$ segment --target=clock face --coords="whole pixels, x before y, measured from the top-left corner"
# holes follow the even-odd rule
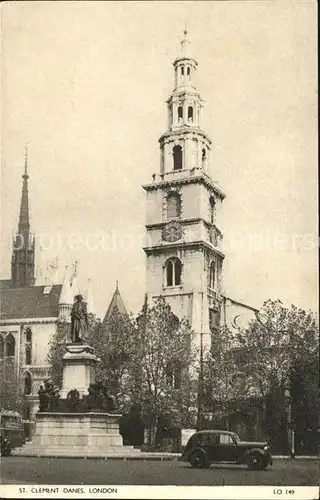
[[[163,233],[162,236],[165,241],[172,242],[179,240],[182,236],[182,230],[181,225],[179,222],[173,221],[165,225],[163,229]]]

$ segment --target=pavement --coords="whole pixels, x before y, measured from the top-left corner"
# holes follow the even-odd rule
[[[179,461],[181,457],[181,453],[159,452],[144,452],[136,450],[132,453],[124,453],[114,452],[108,453],[108,451],[104,452],[103,454],[99,453],[88,455],[84,453],[72,453],[63,456],[61,453],[51,452],[50,449],[45,453],[40,453],[30,452],[21,448],[12,451],[12,456],[31,457],[63,458],[86,459],[88,460],[93,459],[116,460],[135,460],[144,461],[148,460],[155,461]],[[303,456],[299,455],[294,457],[294,458],[288,455],[272,455],[273,460],[319,460],[320,456]]]

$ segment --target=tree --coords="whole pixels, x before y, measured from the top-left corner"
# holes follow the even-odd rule
[[[293,305],[289,308],[285,307],[280,300],[268,300],[246,330],[240,331],[237,336],[243,359],[242,370],[251,386],[263,399],[265,406],[265,423],[268,433],[273,435],[275,441],[284,436],[287,422],[285,394],[289,390],[292,398],[293,384],[293,373],[303,380],[304,374],[296,375],[302,367],[307,366],[310,360],[318,357],[318,340],[319,332],[316,317],[312,312],[303,310]]]
[[[238,352],[236,348],[236,343],[235,335],[226,327],[220,327],[212,337],[211,349],[205,352],[203,358],[203,389],[204,409],[208,412],[214,413],[217,418],[218,413],[228,429],[229,427],[229,417],[237,402],[242,400],[249,396],[248,388],[238,366]],[[202,427],[205,422],[201,422]]]
[[[90,330],[88,337],[88,342],[94,349],[95,354],[99,359],[96,370],[96,378],[108,387],[111,393],[117,396],[120,402],[125,398],[126,394],[125,384],[130,364],[130,361],[133,355],[135,347],[135,330],[133,320],[127,315],[120,313],[116,307],[105,324],[100,323],[96,323],[95,327]]]
[[[159,431],[160,421],[172,426],[177,427],[189,424],[194,408],[192,401],[192,385],[190,369],[194,356],[192,348],[192,332],[187,322],[182,319],[181,323],[161,296],[152,307],[144,306],[141,314],[137,319],[137,326],[135,334],[135,352],[131,360],[128,383],[128,392],[130,404],[140,406],[142,419],[149,432],[148,437],[149,445],[155,446],[157,430]]]
[[[22,389],[15,364],[14,359],[9,358],[5,358],[0,360],[0,409],[10,410],[15,411],[21,412],[23,405],[23,400]]]

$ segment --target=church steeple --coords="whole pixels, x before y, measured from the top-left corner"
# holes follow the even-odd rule
[[[163,177],[174,172],[176,178],[187,175],[192,171],[198,170],[207,175],[207,169],[211,147],[211,139],[201,130],[201,113],[204,103],[196,86],[196,75],[198,63],[190,54],[190,42],[187,37],[188,33],[186,28],[184,31],[184,37],[181,43],[181,52],[176,58],[173,63],[174,69],[174,89],[166,102],[168,107],[168,129],[159,139],[161,155],[161,162],[160,173]],[[179,175],[179,169],[182,173]]]
[[[25,158],[24,173],[22,177],[23,179],[22,195],[21,199],[20,212],[18,230],[18,234],[26,234],[30,232],[29,211],[28,188],[28,181],[29,177],[28,172],[28,149],[26,144],[25,151]]]
[[[28,181],[29,177],[28,172],[28,150],[26,145],[25,152],[25,160],[22,191],[19,220],[18,227],[18,231],[13,241],[13,248],[11,268],[11,278],[13,287],[26,287],[34,285],[35,279],[35,243],[34,239],[30,233],[29,206],[28,191]]]
[[[211,151],[211,140],[201,127],[201,111],[204,104],[196,85],[197,61],[191,54],[191,45],[185,28],[180,53],[173,62],[174,72],[174,88],[166,102],[168,107],[168,124],[166,132],[159,138],[160,152],[160,176],[154,174],[152,183],[143,186],[147,193],[147,218],[146,222],[147,244],[144,248],[147,259],[147,294],[151,301],[157,297],[164,297],[178,318],[187,318],[194,332],[196,345],[210,345],[211,332],[219,322],[221,303],[223,253],[222,248],[222,233],[220,229],[222,204],[225,195],[209,175],[209,166]]]

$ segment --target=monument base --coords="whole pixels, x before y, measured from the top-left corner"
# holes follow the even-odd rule
[[[140,450],[136,450],[133,446],[124,446],[118,423],[121,414],[108,413],[116,408],[114,400],[100,384],[95,382],[95,368],[97,360],[93,353],[93,348],[86,344],[71,343],[67,345],[67,351],[63,358],[63,382],[61,392],[57,395],[52,384],[47,383],[45,390],[39,396],[40,410],[36,415],[36,426],[32,441],[27,443],[19,450],[15,450],[14,455],[31,456],[60,456],[101,457],[114,455],[139,454]],[[87,393],[90,385],[90,394]]]
[[[27,442],[20,450],[15,450],[15,455],[32,456],[81,456],[85,457],[111,455],[139,454],[141,452],[132,446],[124,446],[122,438],[119,432],[118,420],[121,415],[95,412],[83,413],[55,413],[43,412],[36,414],[36,429],[31,442]]]
[[[93,353],[93,348],[86,344],[81,344],[71,343],[66,346],[67,351],[63,358],[63,379],[62,388],[60,391],[60,398],[63,399],[67,398],[69,392],[76,388],[79,393],[80,397],[87,394],[89,385],[95,381],[95,366],[97,362],[97,358]]]

